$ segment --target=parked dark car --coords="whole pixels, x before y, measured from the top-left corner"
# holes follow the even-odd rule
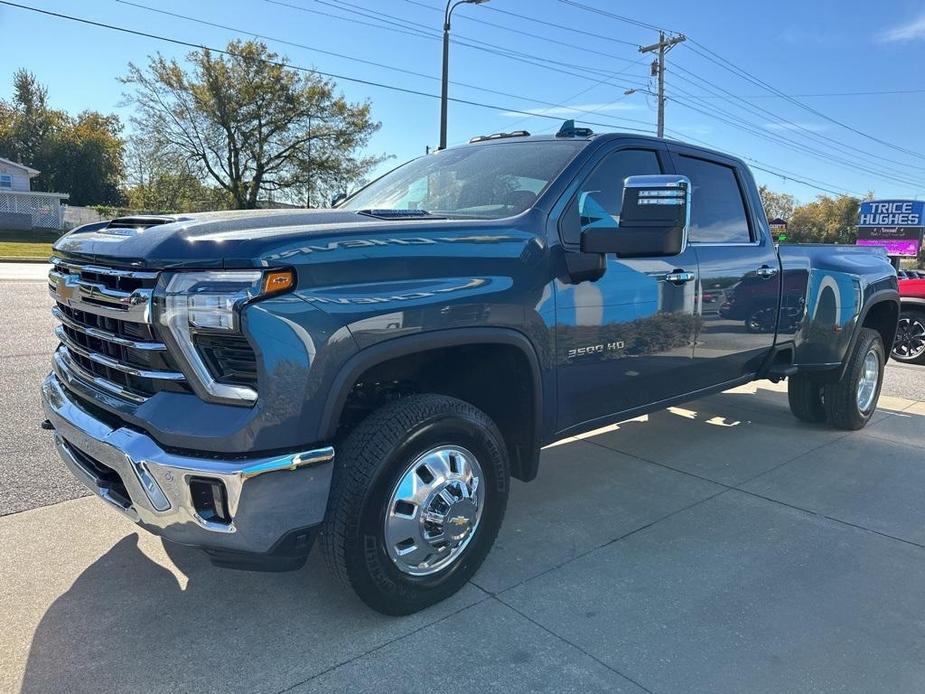
[[[111,507],[165,539],[201,547],[221,566],[291,569],[303,563],[316,537],[336,574],[374,608],[393,615],[413,612],[453,594],[470,579],[490,550],[503,518],[512,477],[529,482],[537,475],[541,447],[557,440],[758,379],[789,379],[790,406],[797,418],[849,430],[865,426],[875,410],[899,311],[896,274],[879,248],[774,245],[749,168],[737,158],[682,143],[566,127],[555,136],[498,135],[417,159],[375,181],[330,210],[228,212],[124,218],[99,229],[77,229],[56,242],[49,281],[60,343],[41,391],[59,452],[74,474]],[[705,310],[705,288],[733,288],[726,310]]]

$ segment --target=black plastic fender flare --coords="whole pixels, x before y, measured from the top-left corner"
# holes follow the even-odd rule
[[[871,309],[876,305],[889,302],[895,304],[897,320],[901,311],[900,297],[896,289],[884,289],[876,292],[869,297],[862,308],[855,323],[853,333],[846,352],[843,356],[841,365],[838,370],[838,380],[842,379],[846,372],[851,355],[854,350],[862,328]],[[884,345],[888,361],[893,343]],[[893,333],[895,338],[895,326]]]
[[[389,360],[435,349],[476,344],[499,344],[515,346],[524,354],[530,367],[533,391],[533,449],[535,453],[522,462],[528,469],[518,471],[527,480],[535,477],[543,423],[544,394],[541,368],[535,347],[526,335],[514,329],[497,327],[463,327],[396,337],[365,348],[351,356],[334,377],[319,423],[319,439],[333,440],[348,396],[356,380],[367,370]]]

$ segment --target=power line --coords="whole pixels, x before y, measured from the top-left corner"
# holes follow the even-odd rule
[[[564,102],[570,102],[574,100],[599,86],[605,82],[605,80],[600,80],[565,99]],[[625,99],[628,95],[626,94],[619,98],[593,109],[588,110],[587,113],[598,113]],[[635,65],[647,61],[647,57],[643,56],[634,63],[623,69],[629,69]],[[511,123],[507,124],[508,128],[530,119],[529,117],[519,119]]]
[[[679,65],[674,65],[675,71],[679,71],[702,83],[716,95],[720,91],[719,97],[737,107],[762,119],[770,119],[807,139],[817,142],[821,140],[824,146],[836,148],[849,156],[860,154],[872,160],[874,165],[896,174],[905,175],[907,169],[914,169],[925,172],[925,168],[879,155],[841,141],[810,129],[804,125],[778,115],[766,109],[759,108],[733,95],[726,89],[706,79],[701,77]],[[898,172],[888,167],[883,167],[883,162],[888,162],[900,166],[903,170]],[[691,80],[675,72],[675,76],[693,85]],[[685,92],[691,97],[697,96],[689,92]]]
[[[823,151],[789,139],[780,135],[766,132],[756,127],[748,121],[742,120],[734,120],[702,109],[692,105],[676,97],[672,100],[685,108],[720,121],[735,128],[764,139],[772,143],[803,154],[807,154],[826,163],[835,164],[886,180],[891,181],[915,188],[922,188],[922,183],[897,175],[871,169],[857,164],[851,161],[835,157]]]
[[[233,56],[231,52],[166,36],[50,11],[4,0],[0,0],[0,4],[48,16],[127,34],[161,41],[194,49],[202,49],[209,50],[217,54]],[[263,62],[274,64],[303,72],[315,74],[334,79],[366,85],[402,93],[437,99],[439,95],[380,82],[328,72],[284,62],[263,59]],[[483,108],[506,111],[532,117],[558,121],[559,117],[464,99],[450,98],[452,102]],[[611,128],[613,124],[587,121],[591,125]],[[625,129],[642,132],[652,132],[647,129],[626,127]],[[745,131],[767,137],[767,134],[747,130]],[[704,111],[699,111],[705,115],[717,117]],[[556,107],[570,108],[561,104],[555,104]],[[892,178],[908,185],[908,181]],[[858,169],[870,173],[878,174],[865,169]],[[735,125],[737,123],[720,119]],[[783,175],[773,171],[774,175]]]
[[[753,168],[786,178],[807,186],[826,192],[833,194],[843,194],[833,189],[830,184],[817,180],[816,183],[822,183],[822,185],[816,185],[810,181],[814,180],[807,177],[800,178],[791,172],[779,168],[775,170],[766,167],[774,166],[748,157],[747,159],[758,164]],[[672,33],[682,37],[682,34],[668,29],[636,20],[603,10],[589,6],[583,4],[572,0],[559,0],[564,4],[570,5],[578,8],[648,29]],[[792,145],[798,148],[805,148],[805,151],[812,152],[818,152],[818,151],[799,144],[779,136],[770,136],[776,138],[777,141],[788,142]],[[776,117],[781,121],[790,124],[792,122],[782,118]],[[878,175],[877,172],[870,171],[865,169],[864,172]],[[907,182],[903,179],[893,179],[891,179],[903,183]],[[405,0],[417,4],[422,4],[414,0]],[[816,135],[807,129],[806,129],[808,133]],[[735,96],[730,94],[726,99]],[[699,111],[706,115],[710,115],[703,111]],[[731,124],[735,124],[731,121],[725,121]],[[754,131],[750,131],[754,134],[760,134]],[[799,129],[798,124],[794,124]],[[823,160],[828,161],[825,157]]]
[[[316,14],[408,35],[442,41],[441,35],[429,26],[380,12],[372,13],[341,0],[335,4],[326,0],[312,0],[313,2],[374,21],[375,23],[332,14],[282,0],[263,0],[266,2],[306,13]],[[457,33],[454,36],[454,44],[477,50],[580,79],[593,81],[595,78],[582,73],[590,72],[611,76],[612,72],[595,67],[567,62],[501,47],[494,44]],[[631,63],[630,59],[614,56],[609,57],[614,60]],[[626,85],[614,84],[625,89]]]
[[[785,180],[789,180],[799,184],[836,195],[843,195],[857,197],[861,197],[860,194],[849,191],[845,191],[833,190],[826,187],[817,185],[801,179],[792,174],[782,170],[778,171],[766,168],[755,164],[756,160],[749,157],[742,157],[745,159],[752,162],[751,168],[778,176]]]
[[[892,143],[865,132],[855,127],[827,115],[793,97],[788,95],[719,55],[696,40],[691,39],[692,46],[688,46],[689,49],[704,58],[722,67],[728,71],[756,85],[821,118],[858,135],[864,138],[916,158],[925,158],[923,154]]]
[[[622,89],[634,86],[611,81],[617,74],[592,67],[563,62],[519,52],[495,48],[487,42],[479,41],[484,47],[463,41],[455,40],[457,44],[494,54],[533,66],[567,75],[572,78],[599,83],[595,77],[582,74],[582,72],[598,72],[607,76],[605,82]],[[381,29],[396,31],[405,34],[409,33],[408,27],[419,26],[419,36],[439,41],[442,39],[427,26],[411,22],[402,24],[403,20],[381,13],[374,15],[368,15],[359,10],[354,10],[344,7],[339,9],[387,23],[380,26],[362,22],[361,23]],[[309,13],[316,13],[317,10],[279,0],[263,0],[266,2]],[[623,122],[649,126],[648,122],[643,120],[623,117],[609,117]],[[340,17],[323,13],[328,16],[353,22],[352,18]],[[313,0],[326,5],[332,5],[324,0]],[[582,109],[572,109],[579,114]],[[561,64],[565,69],[553,66]],[[537,60],[552,64],[538,63]],[[628,79],[625,75],[622,79]]]
[[[493,27],[501,30],[569,48],[579,51],[601,56],[611,59],[625,60],[618,56],[576,44],[555,39],[507,26],[468,15],[463,15],[457,19]],[[441,8],[430,5],[419,0],[404,0],[406,3],[442,14],[445,11]],[[623,42],[629,45],[636,46],[630,42]]]
[[[378,62],[318,48],[268,35],[258,34],[242,29],[145,5],[127,0],[114,0],[118,3],[190,22],[258,38],[328,55],[431,80],[439,81],[440,77]],[[504,96],[541,105],[547,107],[568,109],[573,112],[593,115],[598,112],[571,107],[567,105],[528,97],[463,82],[452,81],[451,84],[500,96]],[[618,120],[619,117],[604,116]]]
[[[677,35],[683,33],[660,26],[648,23],[585,4],[571,0],[559,0],[561,3],[592,13],[650,30],[663,32]]]
[[[869,174],[885,180],[890,180],[914,188],[922,188],[922,183],[866,168],[850,161],[836,158],[822,151],[801,143],[795,142],[784,137],[757,129],[747,121],[735,120],[707,111],[692,105],[684,100],[674,97],[672,101],[688,109],[722,122],[735,128],[782,146],[804,154],[809,153],[816,158],[829,163],[835,162],[845,167]]]
[[[857,128],[823,113],[811,106],[800,101],[794,96],[785,93],[740,67],[694,39],[690,37],[690,43],[695,45],[688,45],[688,49],[736,75],[813,114],[860,136],[882,145],[916,158],[924,158],[923,154],[889,142],[861,130]],[[600,15],[649,29],[679,34],[678,32],[603,10],[572,0],[559,0],[561,3]]]
[[[906,90],[877,90],[845,92],[827,92],[811,93],[791,94],[782,96],[775,94],[763,94],[733,95],[735,98],[748,100],[757,99],[800,98],[844,97],[882,95],[903,95],[920,94],[925,93],[925,89],[910,89]],[[696,96],[699,98],[723,98],[712,95],[705,94]]]
[[[534,17],[502,9],[494,6],[489,5],[482,9],[514,17],[521,20],[550,27],[560,31],[565,31],[606,41],[623,45],[627,45],[637,47],[638,43],[633,42],[609,36],[571,27],[561,25]]]
[[[577,32],[583,35],[599,38],[623,45],[638,47],[637,43],[562,26],[550,22],[489,6],[482,8],[492,10],[500,13],[555,28],[559,32],[564,30]],[[478,18],[470,16],[463,16],[467,21],[478,23],[534,38],[538,38],[547,41],[583,51],[595,53],[609,57],[614,56],[576,44],[560,41]],[[442,14],[445,9],[417,0],[405,0],[407,3],[431,10]]]
[[[751,168],[775,175],[808,187],[835,195],[846,195],[861,197],[858,193],[850,191],[840,190],[838,186],[821,180],[808,177],[775,166],[747,156],[730,152],[732,154],[746,161],[752,162]],[[713,144],[670,128],[665,131],[678,136],[681,141],[694,142],[713,149],[718,148]],[[773,169],[764,167],[775,167]]]
[[[227,50],[208,46],[161,35],[65,14],[4,0],[0,0],[0,4],[48,16],[131,35],[160,41],[197,50],[207,50],[220,55],[236,57],[234,53]],[[397,92],[430,98],[439,99],[441,95],[370,80],[343,75],[297,65],[283,61],[260,59],[264,63],[339,80],[371,86]],[[555,116],[547,116],[497,105],[450,97],[452,102],[499,111],[504,111],[554,120],[562,120]],[[587,124],[613,128],[613,124],[585,121],[581,121]],[[651,133],[651,129],[644,129],[620,126],[625,129],[640,132]]]

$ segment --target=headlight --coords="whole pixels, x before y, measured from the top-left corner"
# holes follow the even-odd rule
[[[206,365],[196,345],[195,338],[196,334],[226,335],[231,336],[240,334],[240,312],[243,305],[255,298],[287,290],[294,286],[294,276],[291,270],[270,272],[244,270],[240,271],[212,271],[178,272],[169,277],[164,291],[162,308],[159,312],[159,321],[166,329],[181,363],[181,367],[198,393],[206,399],[215,399],[246,404],[253,403],[258,396],[252,387],[219,382]]]

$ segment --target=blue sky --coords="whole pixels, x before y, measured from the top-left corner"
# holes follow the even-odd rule
[[[861,194],[871,190],[880,198],[925,197],[925,1],[895,0],[889,3],[781,0],[774,3],[677,1],[634,3],[610,0],[492,0],[484,6],[461,5],[454,15],[451,72],[451,96],[491,106],[450,104],[449,142],[458,144],[477,134],[524,128],[534,133],[554,131],[565,116],[596,123],[594,130],[655,129],[655,100],[641,91],[626,97],[627,87],[648,88],[649,61],[635,47],[657,40],[656,30],[584,9],[591,7],[686,34],[691,40],[669,52],[667,123],[670,136],[703,143],[749,158],[758,181],[805,201],[822,192],[793,178],[833,191]],[[22,4],[215,47],[235,37],[259,35],[293,64],[433,94],[439,93],[441,41],[421,34],[439,35],[442,1],[438,0],[136,0],[138,4],[229,27],[207,26],[114,0],[16,0]],[[74,112],[88,108],[129,116],[118,80],[130,60],[142,64],[154,52],[182,59],[186,48],[0,5],[0,96],[9,96],[11,75],[19,66],[31,69],[48,88],[52,105]],[[390,165],[417,156],[438,142],[439,100],[341,80],[338,86],[351,101],[369,99],[382,126],[369,149],[396,157]],[[783,98],[731,71],[741,69],[794,100]]]

